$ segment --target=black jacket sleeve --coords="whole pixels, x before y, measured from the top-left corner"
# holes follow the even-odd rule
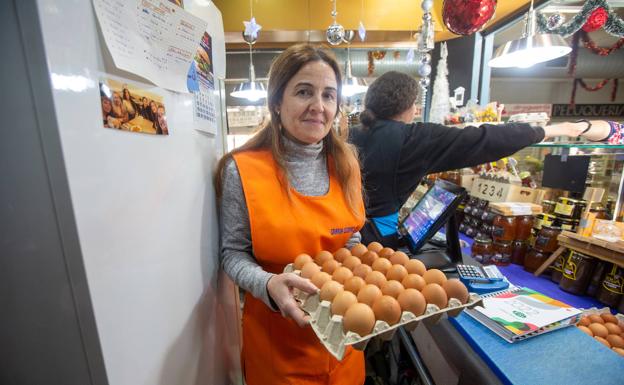
[[[404,151],[399,167],[403,174],[414,164],[422,163],[424,154],[426,174],[473,166],[484,163],[494,161],[513,154],[523,148],[543,140],[545,134],[542,127],[534,127],[524,123],[512,123],[501,125],[484,124],[479,127],[469,126],[462,129],[429,123],[417,123],[411,126],[412,131],[408,141],[417,141],[422,147],[423,143],[427,148],[417,152]]]

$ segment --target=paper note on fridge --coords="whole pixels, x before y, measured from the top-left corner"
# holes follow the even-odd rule
[[[93,0],[95,11],[104,39],[116,66],[120,69],[134,73],[151,81],[160,87],[180,92],[187,92],[187,73],[208,23],[168,1],[150,0]]]

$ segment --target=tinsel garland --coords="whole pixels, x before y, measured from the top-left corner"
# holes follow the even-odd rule
[[[547,23],[547,18],[539,12],[538,15],[537,22],[540,30],[545,33],[556,33],[567,37],[579,30],[587,21],[592,12],[596,9],[601,7],[605,9],[609,15],[607,20],[603,27],[604,30],[611,35],[618,37],[624,37],[624,20],[622,19],[611,9],[606,0],[587,0],[583,6],[580,12],[576,15],[567,23],[555,28],[549,29]]]
[[[375,51],[368,51],[367,55],[368,57],[368,76],[372,76],[374,72],[375,68],[375,60],[380,60],[384,59],[386,55],[386,51],[382,51],[379,50]]]
[[[608,55],[624,46],[624,38],[620,38],[616,43],[609,48],[605,48],[599,47],[596,44],[589,36],[586,31],[580,31],[580,36],[583,41],[584,47],[590,50],[594,53],[601,56],[608,56]]]
[[[586,91],[594,92],[602,89],[609,81],[613,80],[613,86],[612,91],[610,97],[611,102],[614,102],[616,98],[618,87],[618,79],[605,79],[601,81],[595,86],[588,86],[582,78],[575,78],[574,81],[573,86],[570,103],[571,107],[575,105],[575,98],[577,89],[577,85],[581,85]]]

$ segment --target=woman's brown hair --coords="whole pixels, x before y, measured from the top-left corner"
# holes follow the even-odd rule
[[[270,115],[270,120],[248,141],[240,147],[224,155],[218,163],[215,179],[216,192],[219,199],[222,195],[223,170],[228,159],[238,152],[253,150],[265,149],[270,151],[283,176],[287,175],[285,166],[283,138],[280,133],[281,125],[280,117],[277,110],[281,104],[286,86],[292,77],[306,64],[317,61],[323,61],[331,67],[335,74],[338,87],[337,98],[337,116],[339,113],[341,86],[342,81],[340,68],[333,54],[321,48],[306,44],[299,44],[290,47],[273,60],[270,68],[267,95],[267,102]],[[343,190],[345,198],[352,212],[359,216],[360,204],[362,197],[360,187],[360,178],[359,165],[354,147],[345,141],[346,135],[339,135],[332,128],[323,140],[324,151],[332,158],[338,181]],[[288,193],[289,181],[285,178],[281,182]]]
[[[394,117],[403,112],[412,106],[416,100],[418,95],[418,85],[415,79],[404,73],[393,71],[389,71],[382,75],[373,82],[367,91],[364,102],[365,110],[360,113],[360,120],[363,126],[370,129],[378,119],[386,120]]]

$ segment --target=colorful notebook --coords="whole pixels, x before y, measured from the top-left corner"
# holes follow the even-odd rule
[[[580,319],[581,311],[564,303],[527,288],[516,288],[516,289],[483,295],[483,306],[477,306],[471,309],[465,309],[466,313],[509,342],[514,342],[574,324]]]

